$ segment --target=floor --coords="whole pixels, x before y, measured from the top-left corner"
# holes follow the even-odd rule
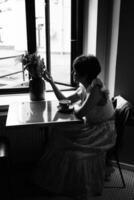
[[[122,188],[122,184],[119,172],[117,168],[115,166],[115,170],[113,174],[112,173],[111,181],[107,182],[105,182],[105,187],[103,193],[103,195],[99,197],[93,197],[88,200],[134,200],[134,188],[133,190],[134,182],[134,173],[133,171],[123,170],[122,169],[124,177],[125,178],[126,188]],[[21,200],[74,200],[71,198],[66,197],[62,196],[58,196],[44,195],[39,195],[38,192],[33,190],[33,188],[30,188],[29,189],[27,181],[28,175],[27,173],[27,177],[24,178],[23,174],[20,175],[23,177],[18,176],[14,176],[14,174],[13,174],[12,193],[12,195],[15,197],[12,199]]]

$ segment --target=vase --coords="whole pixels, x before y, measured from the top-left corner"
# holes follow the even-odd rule
[[[29,81],[29,87],[30,99],[33,101],[40,101],[45,100],[45,81],[42,77],[40,78],[31,78]]]

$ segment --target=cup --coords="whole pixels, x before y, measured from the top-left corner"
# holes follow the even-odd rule
[[[71,106],[71,101],[67,99],[62,99],[64,100],[60,100],[59,103],[60,107],[62,110],[66,110],[69,109],[70,104]]]

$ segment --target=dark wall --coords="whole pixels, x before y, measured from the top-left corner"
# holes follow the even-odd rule
[[[119,31],[118,52],[117,57],[116,76],[115,83],[115,95],[121,94],[124,97],[130,101],[134,104],[134,19],[134,5],[133,1],[129,1],[123,0],[121,2],[120,24]]]
[[[120,148],[119,157],[120,155],[120,160],[121,162],[129,164],[134,165],[134,127],[130,126],[126,126],[125,128],[123,142],[122,148]]]
[[[134,5],[133,1],[131,1],[121,0],[121,10],[120,17],[119,38],[118,44],[117,63],[116,70],[115,87],[115,95],[121,95],[128,100],[134,105]],[[120,153],[120,157],[121,161],[129,164],[133,164],[134,166],[134,154],[133,156],[134,148],[134,127],[128,127],[128,125],[125,129],[124,137],[124,141],[123,148]]]

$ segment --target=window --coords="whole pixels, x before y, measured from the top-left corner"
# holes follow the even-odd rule
[[[0,93],[6,92],[7,94],[11,91],[17,92],[24,91],[28,86],[28,75],[25,71],[24,73],[21,63],[19,62],[20,56],[27,50],[32,53],[36,51],[43,57],[55,81],[61,84],[68,85],[72,85],[71,71],[72,61],[76,56],[82,53],[82,34],[83,26],[82,28],[83,10],[83,4],[81,0],[37,0],[33,1],[19,0],[0,0]]]
[[[10,88],[14,88],[18,87],[27,80],[28,80],[28,77],[26,73],[23,73],[23,69],[21,63],[19,62],[20,56],[23,52],[27,50],[26,29],[25,5],[25,1],[23,0],[2,0],[4,1],[0,1],[0,89]]]
[[[44,59],[46,59],[47,66],[53,77],[56,82],[68,85],[72,85],[71,72],[71,66],[72,60],[77,54],[82,52],[82,24],[80,20],[82,20],[82,4],[79,0],[75,1],[67,0],[50,0],[52,1],[46,0],[45,3],[45,8],[44,5],[44,0],[35,0],[36,4],[35,8],[36,12],[36,42],[38,51]],[[48,59],[46,57],[48,52],[49,51]],[[79,52],[76,52],[77,48],[79,48]],[[79,19],[79,24],[78,22]]]
[[[70,84],[70,73],[71,67],[70,69],[71,61],[71,13],[71,0],[53,0],[51,1],[50,2],[50,34],[51,38],[50,42],[51,62],[51,72],[53,76],[56,81],[68,84]]]

